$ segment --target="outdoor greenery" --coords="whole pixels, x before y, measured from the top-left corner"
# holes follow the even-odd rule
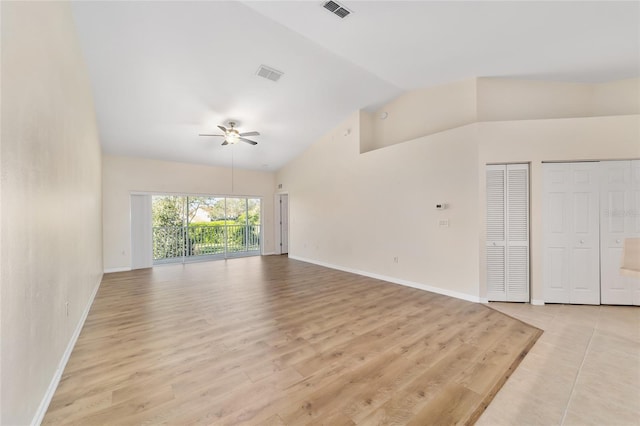
[[[260,246],[260,199],[163,196],[154,196],[152,205],[153,239],[153,255],[155,260],[187,256],[192,256],[216,254],[227,252],[238,252],[250,250],[258,250]]]

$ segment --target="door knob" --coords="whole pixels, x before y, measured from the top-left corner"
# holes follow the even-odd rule
[[[617,239],[616,242],[617,243],[621,243],[621,240]]]
[[[580,244],[584,244],[584,240],[580,240]]]

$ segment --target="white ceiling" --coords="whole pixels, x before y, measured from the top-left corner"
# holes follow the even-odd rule
[[[322,8],[323,1],[176,2],[76,2],[73,6],[79,37],[92,81],[102,144],[106,153],[225,166],[229,166],[233,148],[235,167],[275,171],[356,110],[380,104],[408,90],[474,77],[499,76],[589,82],[601,82],[640,75],[640,2],[508,2],[342,1],[354,14],[342,20]],[[244,144],[222,147],[220,138],[197,137],[200,132],[217,132],[215,124],[226,124],[230,118],[237,120],[241,131],[260,131],[257,147]],[[285,72],[277,84],[254,75],[261,63]]]

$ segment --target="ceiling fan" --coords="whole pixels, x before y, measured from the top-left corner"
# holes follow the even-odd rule
[[[248,143],[252,145],[258,145],[255,141],[245,138],[245,136],[258,136],[261,134],[257,131],[245,132],[241,133],[235,128],[236,124],[234,121],[229,121],[229,129],[221,125],[216,126],[225,133],[223,134],[200,134],[200,136],[216,136],[225,137],[224,141],[222,145],[234,144],[240,141]]]

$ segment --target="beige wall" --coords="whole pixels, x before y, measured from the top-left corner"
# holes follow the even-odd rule
[[[360,131],[370,132],[371,115],[359,111],[318,141],[304,153],[279,171],[276,179],[290,195],[290,256],[425,287],[434,287],[443,292],[472,299],[486,297],[486,286],[484,274],[485,163],[531,162],[531,204],[532,298],[542,300],[541,269],[541,162],[589,159],[613,159],[640,158],[640,115],[576,118],[537,119],[538,108],[531,111],[533,119],[473,123],[360,154],[359,147],[370,134],[360,135]],[[576,90],[575,100],[593,98],[582,93],[579,86],[552,83],[545,88],[547,100]],[[420,114],[400,109],[395,112],[405,120],[396,125],[421,129]],[[437,202],[450,204],[445,211],[434,210]],[[634,105],[625,100],[619,110],[628,111]],[[439,219],[449,219],[449,228],[438,227]],[[496,101],[495,112],[502,108],[502,101]],[[617,107],[611,103],[606,110],[615,111]],[[625,82],[624,87],[633,87],[633,82]],[[612,83],[610,91],[620,90]],[[358,129],[348,135],[346,129]],[[414,108],[409,101],[405,108]],[[560,93],[552,93],[555,86]]]
[[[1,181],[2,201],[0,290],[1,294],[1,425],[28,425],[34,418],[102,274],[101,156],[89,80],[76,38],[69,3],[2,2],[2,56]],[[69,305],[68,316],[65,307],[66,301]]]
[[[359,135],[357,131],[345,136],[345,128],[358,129],[359,113],[354,113],[344,123],[322,138],[301,156],[279,171],[277,180],[289,194],[290,212],[290,235],[289,252],[291,256],[422,285],[437,287],[460,296],[478,297],[478,252],[477,247],[478,217],[472,213],[478,209],[477,156],[472,127],[467,126],[359,155]],[[435,210],[435,203],[449,203],[449,208],[443,211]],[[450,228],[441,228],[437,225],[442,218],[450,221]]]
[[[364,153],[475,122],[492,121],[530,120],[640,114],[640,78],[635,78],[597,84],[512,79],[508,78],[476,78],[408,92],[391,101],[373,113],[363,110],[360,114],[360,152]],[[381,118],[383,113],[387,114],[386,118]]]
[[[595,116],[604,115],[615,115],[640,114],[640,78],[627,79],[594,85],[593,104],[593,111]]]
[[[190,195],[226,195],[262,197],[263,227],[263,253],[270,253],[274,252],[274,230],[273,226],[275,173],[234,169],[233,194],[231,190],[231,169],[173,162],[127,157],[105,156],[103,158],[103,193],[104,265],[105,271],[128,269],[131,265],[130,196],[132,192],[185,194]]]
[[[363,137],[361,152],[365,152],[403,142],[471,123],[476,121],[476,79],[471,79],[408,92],[390,102],[372,114],[366,113],[370,115],[370,129],[368,137]],[[386,118],[382,118],[382,113],[386,113]]]
[[[477,78],[478,121],[496,121],[541,119],[640,114],[640,78],[596,84],[538,81],[497,78]]]
[[[477,78],[478,121],[495,121],[558,118],[581,117],[592,115],[592,103],[593,85],[589,84],[559,82],[533,81],[499,78]]]

